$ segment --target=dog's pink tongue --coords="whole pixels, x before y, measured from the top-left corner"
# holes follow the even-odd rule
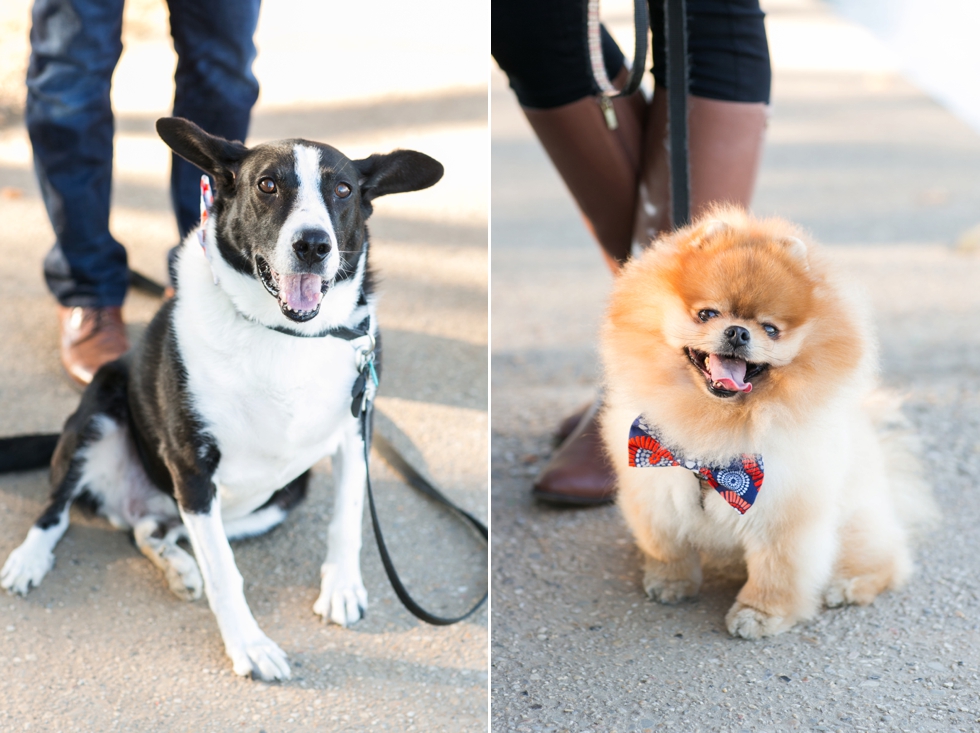
[[[745,360],[737,358],[726,357],[715,354],[709,354],[708,366],[712,381],[728,391],[738,391],[747,393],[752,390],[752,384],[744,382],[747,365]]]
[[[321,290],[322,280],[319,276],[308,274],[293,274],[289,275],[281,275],[279,279],[280,296],[287,306],[294,311],[307,311],[314,310],[320,302],[322,295]]]

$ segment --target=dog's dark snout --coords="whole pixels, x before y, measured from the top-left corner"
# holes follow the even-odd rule
[[[732,347],[736,348],[747,345],[751,339],[751,334],[747,329],[741,326],[729,326],[724,332],[725,338]]]
[[[301,261],[309,265],[313,265],[323,261],[326,257],[330,249],[330,238],[325,230],[315,229],[300,231],[298,240],[293,243],[294,252]]]

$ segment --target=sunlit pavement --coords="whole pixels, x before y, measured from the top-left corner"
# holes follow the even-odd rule
[[[365,524],[363,566],[371,603],[367,618],[349,630],[321,624],[313,614],[332,495],[329,461],[317,466],[310,497],[282,526],[266,537],[234,545],[250,604],[261,626],[291,656],[293,680],[270,686],[234,677],[207,602],[183,603],[174,598],[157,572],[119,532],[77,510],[56,555],[56,567],[27,598],[0,597],[0,663],[8,670],[0,684],[0,729],[69,730],[485,730],[487,703],[487,612],[454,627],[436,628],[419,623],[400,606],[384,577],[369,524]],[[455,3],[305,3],[265,2],[257,38],[260,54],[255,66],[262,88],[249,142],[300,136],[329,143],[355,158],[400,147],[422,150],[445,163],[446,178],[431,190],[378,201],[372,221],[373,261],[381,276],[385,364],[378,428],[458,502],[485,518],[487,509],[487,228],[489,183],[486,81],[488,50],[486,11]],[[60,373],[53,301],[43,285],[40,262],[53,237],[34,183],[28,139],[16,111],[0,128],[0,434],[58,430],[79,399]],[[117,126],[112,232],[128,247],[132,266],[160,280],[165,276],[164,255],[177,239],[168,196],[169,153],[153,132],[154,119],[169,113],[174,59],[167,34],[165,3],[133,0],[127,4],[124,53],[113,84]],[[448,614],[476,599],[485,577],[483,549],[465,531],[401,483],[375,458],[375,484],[393,556],[412,588],[436,610]],[[18,545],[46,499],[47,476],[34,472],[0,478],[0,556]],[[10,0],[0,14],[4,58],[0,63],[0,83],[19,78],[29,2]],[[132,335],[138,336],[159,302],[133,291],[124,306]]]
[[[698,601],[670,608],[647,601],[640,584],[639,557],[615,508],[559,511],[531,504],[529,486],[550,452],[550,438],[560,419],[592,397],[597,373],[595,335],[610,279],[563,186],[530,132],[499,72],[492,77],[493,252],[491,477],[493,533],[492,729],[496,731],[600,731],[975,730],[980,722],[977,675],[980,656],[980,563],[977,441],[980,436],[980,338],[975,322],[980,302],[980,259],[952,248],[962,232],[980,219],[980,137],[897,75],[887,53],[862,29],[838,19],[815,1],[764,2],[775,68],[772,120],[754,211],[798,220],[863,284],[873,302],[880,330],[884,383],[908,394],[907,413],[923,435],[925,463],[945,519],[918,551],[919,570],[907,589],[880,597],[871,607],[824,611],[816,620],[778,638],[756,642],[734,641],[722,622],[739,586],[712,577]],[[627,30],[628,14],[610,8],[613,23]]]

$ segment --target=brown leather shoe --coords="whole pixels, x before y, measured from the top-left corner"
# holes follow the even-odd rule
[[[61,339],[60,350],[62,363],[69,376],[79,385],[86,386],[101,366],[122,356],[130,347],[119,307],[96,308],[59,306],[59,317],[61,329]]]
[[[588,506],[609,503],[615,499],[615,479],[613,471],[605,455],[599,432],[598,418],[599,404],[598,400],[583,417],[576,428],[558,448],[534,484],[532,495],[540,501],[565,506]]]
[[[553,445],[557,447],[566,441],[566,440],[578,426],[586,415],[590,414],[594,406],[594,400],[584,404],[578,409],[563,419],[555,433]]]

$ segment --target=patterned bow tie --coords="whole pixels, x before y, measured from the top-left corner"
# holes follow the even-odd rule
[[[629,436],[629,466],[634,467],[683,467],[690,470],[716,490],[727,502],[741,514],[745,514],[755,501],[763,483],[764,471],[762,456],[744,454],[726,466],[711,466],[682,456],[664,446],[658,433],[641,415],[632,424]]]

